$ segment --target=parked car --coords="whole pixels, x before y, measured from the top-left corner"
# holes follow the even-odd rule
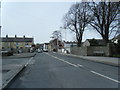
[[[39,53],[42,53],[42,50],[41,49],[37,49],[38,54]]]
[[[2,50],[1,52],[2,56],[12,56],[13,54],[13,52],[12,51]]]

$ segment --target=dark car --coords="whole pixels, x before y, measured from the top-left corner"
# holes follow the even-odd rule
[[[13,54],[13,52],[12,51],[2,50],[1,52],[2,56],[12,56]]]

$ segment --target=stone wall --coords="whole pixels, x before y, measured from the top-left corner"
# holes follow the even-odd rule
[[[109,47],[109,45],[107,46],[97,46],[83,47],[72,47],[70,48],[71,52],[71,54],[79,55],[84,56],[90,56],[97,55],[110,56],[111,54],[111,52],[109,51],[111,51]],[[96,54],[96,52],[97,52],[97,53]]]
[[[70,50],[71,50],[71,54],[80,55],[86,56],[87,54],[87,47],[80,47],[74,46],[76,47],[71,47]]]
[[[89,46],[91,47],[87,47],[87,54],[88,56],[97,55],[109,56],[110,55],[109,48],[108,46]]]

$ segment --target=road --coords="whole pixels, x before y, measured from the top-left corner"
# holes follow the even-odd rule
[[[70,57],[62,55],[55,53],[50,52],[48,53],[37,53],[35,57],[31,59],[31,60],[28,65],[16,79],[10,84],[8,88],[118,88],[118,84],[120,84],[119,80],[118,79],[118,67],[116,67],[99,63],[93,62],[86,60],[81,59],[73,57]]]

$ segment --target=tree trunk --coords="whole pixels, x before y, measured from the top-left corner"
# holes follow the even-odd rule
[[[109,35],[103,35],[102,37],[106,45],[109,41],[108,36]]]
[[[79,37],[77,40],[77,46],[80,47],[81,47],[82,39],[82,37]]]

